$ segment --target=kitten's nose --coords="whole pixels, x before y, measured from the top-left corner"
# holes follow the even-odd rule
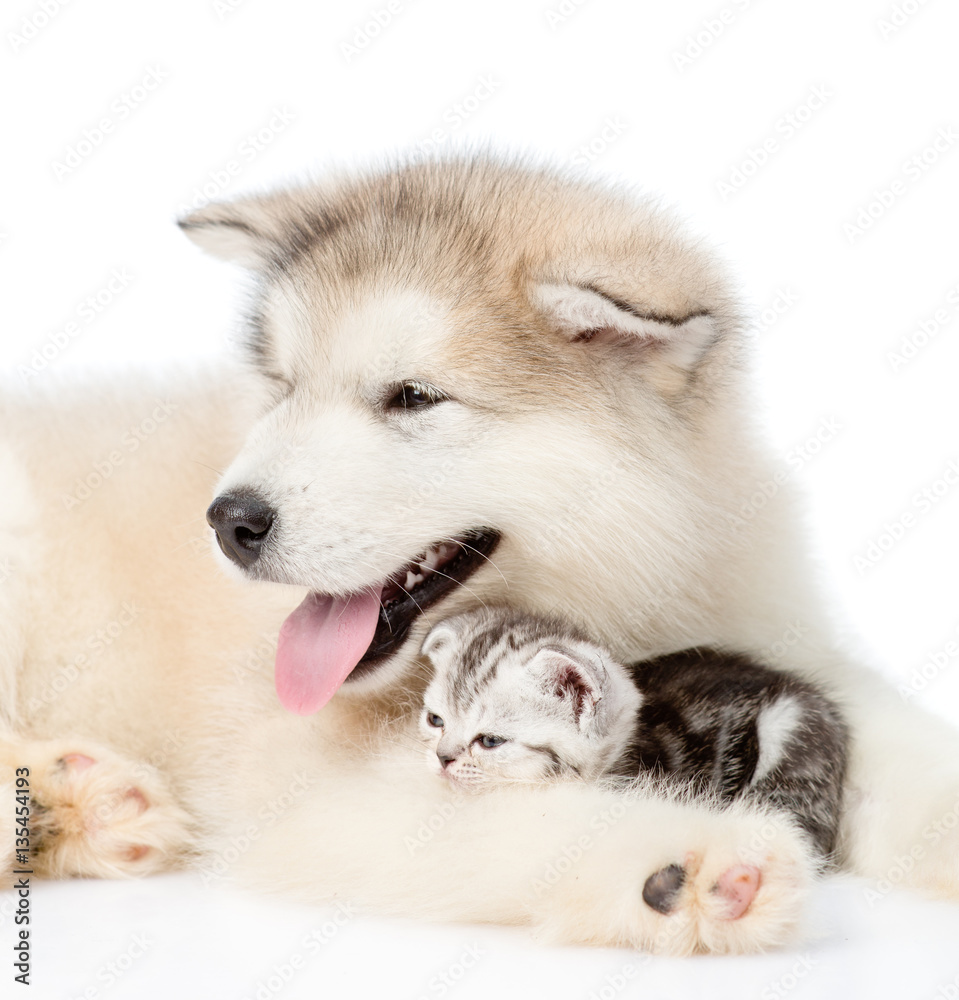
[[[455,755],[450,755],[437,751],[437,756],[444,770],[457,759]]]

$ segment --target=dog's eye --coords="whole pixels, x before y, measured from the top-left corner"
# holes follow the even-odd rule
[[[477,741],[486,749],[492,749],[502,745],[507,741],[506,739],[501,737],[488,735],[482,735],[477,737]]]
[[[427,713],[426,720],[429,725],[435,728],[443,728],[444,724],[444,719],[433,713]]]
[[[431,384],[416,380],[408,380],[399,385],[387,403],[387,409],[416,409],[436,404],[449,398],[440,390]]]

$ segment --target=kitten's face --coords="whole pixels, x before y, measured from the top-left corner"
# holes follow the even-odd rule
[[[420,726],[430,753],[431,765],[438,773],[457,785],[478,786],[490,782],[533,782],[558,774],[562,769],[555,747],[559,747],[575,759],[576,755],[570,744],[581,741],[572,712],[563,712],[561,704],[536,690],[534,685],[522,682],[521,670],[516,670],[511,683],[505,681],[468,705],[458,704],[450,698],[442,679],[434,680],[427,691]]]
[[[430,766],[452,783],[471,788],[494,782],[533,782],[563,774],[591,775],[605,759],[602,728],[596,725],[596,707],[603,697],[602,681],[609,680],[601,664],[588,659],[592,649],[583,643],[583,650],[557,644],[554,636],[530,636],[522,623],[510,623],[483,614],[461,616],[432,630],[422,648],[434,667],[434,677],[425,694],[420,726],[430,753]]]

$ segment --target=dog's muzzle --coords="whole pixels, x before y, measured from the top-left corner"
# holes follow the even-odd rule
[[[225,555],[242,567],[248,567],[257,560],[273,526],[276,514],[272,507],[251,494],[240,493],[233,495],[226,495],[216,498],[207,510],[206,519],[216,532],[218,544]]]

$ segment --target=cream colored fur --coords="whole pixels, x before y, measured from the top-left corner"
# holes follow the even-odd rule
[[[745,951],[778,945],[796,933],[813,866],[804,840],[781,818],[566,784],[533,790],[499,789],[460,802],[426,770],[411,735],[424,680],[414,653],[431,621],[491,598],[535,612],[567,614],[624,660],[707,642],[761,654],[798,618],[810,631],[776,664],[821,681],[842,701],[853,728],[853,746],[842,862],[847,869],[878,880],[917,844],[925,850],[904,880],[910,885],[959,898],[959,836],[928,833],[959,799],[958,734],[902,701],[842,648],[812,583],[792,496],[785,487],[751,518],[741,517],[742,503],[776,470],[754,425],[742,325],[725,277],[705,250],[689,245],[669,219],[625,195],[526,168],[479,162],[418,167],[202,210],[189,221],[197,243],[262,273],[260,377],[224,364],[216,373],[123,376],[108,384],[6,393],[0,411],[0,671],[4,767],[31,766],[36,799],[68,811],[104,795],[146,805],[112,839],[97,828],[100,839],[58,848],[51,828],[44,846],[56,874],[131,874],[195,861],[207,881],[236,876],[313,900],[345,898],[373,909],[429,918],[532,923],[552,940],[642,946],[669,953]],[[272,687],[272,649],[280,624],[308,588],[346,592],[379,580],[439,539],[482,523],[504,532],[491,563],[419,622],[399,655],[377,672],[345,687],[316,717],[298,718],[279,709]],[[258,487],[281,509],[283,528],[262,572],[276,582],[249,582],[214,559],[203,511],[217,492],[241,484]],[[537,288],[597,285],[608,295],[677,321],[657,340],[657,320],[579,341],[569,327],[578,303],[538,294]],[[375,408],[374,391],[405,377],[426,377],[454,397],[416,425],[387,424]],[[710,889],[721,872],[740,862],[762,869],[760,892],[741,920],[723,920]],[[686,863],[690,873],[679,910],[665,917],[641,903],[643,880],[670,863]],[[95,760],[97,791],[61,782],[71,752]],[[98,467],[113,470],[77,504],[75,499]],[[125,434],[154,425],[135,451]],[[4,851],[13,838],[6,812],[0,826]]]

